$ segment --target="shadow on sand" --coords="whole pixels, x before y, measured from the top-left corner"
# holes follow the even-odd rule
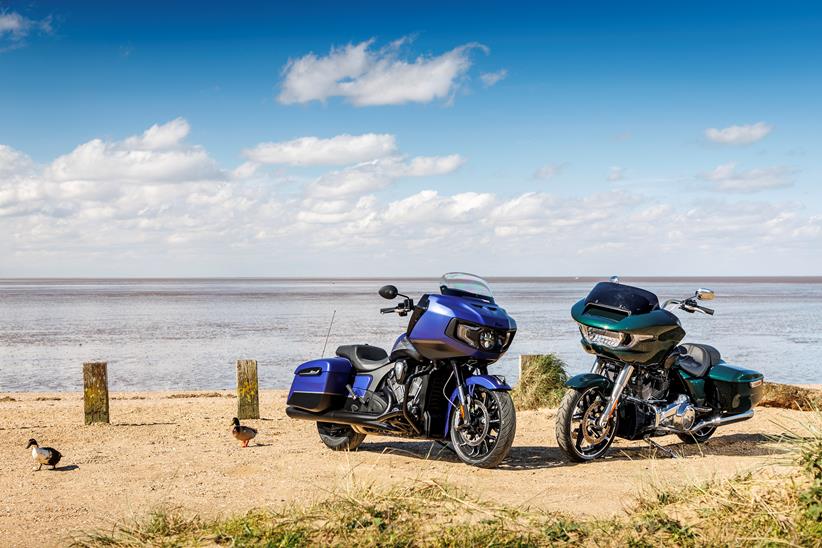
[[[760,434],[736,433],[725,435],[720,435],[701,445],[678,442],[661,444],[679,457],[722,456],[764,456],[784,453],[789,450],[779,445],[770,437]],[[569,462],[562,451],[557,446],[520,446],[515,443],[506,459],[500,466],[499,470],[531,470],[573,466],[581,463]],[[359,451],[391,454],[426,460],[449,462],[461,462],[456,454],[448,448],[431,441],[402,441],[366,443],[360,446]],[[625,446],[618,440],[602,460],[635,460],[664,459],[669,457],[650,446],[645,444]]]

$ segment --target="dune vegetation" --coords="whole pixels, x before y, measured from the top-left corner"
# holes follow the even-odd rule
[[[383,491],[369,486],[354,486],[321,502],[309,505],[292,505],[276,510],[258,510],[226,519],[206,520],[179,510],[157,511],[138,523],[118,525],[114,530],[93,532],[73,540],[74,546],[97,547],[230,545],[235,546],[294,546],[317,545],[342,546],[549,546],[569,544],[591,546],[774,546],[779,545],[822,546],[822,433],[820,415],[815,413],[813,422],[799,434],[782,438],[792,454],[787,467],[674,490],[656,490],[646,494],[622,517],[607,519],[583,519],[521,507],[500,506],[444,483],[425,480]]]

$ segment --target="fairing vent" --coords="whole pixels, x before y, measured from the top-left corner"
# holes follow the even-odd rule
[[[593,304],[588,304],[584,310],[584,314],[591,316],[599,317],[614,321],[619,321],[630,315],[630,313],[622,309],[609,307],[603,305]]]

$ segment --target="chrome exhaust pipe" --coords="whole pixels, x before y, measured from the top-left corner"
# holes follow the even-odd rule
[[[707,427],[716,427],[743,421],[750,419],[755,415],[753,409],[739,414],[722,417],[718,416],[704,421],[702,421],[690,429],[689,432],[695,432]]]

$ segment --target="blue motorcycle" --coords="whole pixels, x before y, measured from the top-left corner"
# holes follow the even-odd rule
[[[322,441],[332,450],[355,450],[368,434],[389,435],[436,440],[444,444],[450,439],[452,450],[467,464],[485,468],[494,468],[506,457],[514,439],[516,427],[515,409],[509,392],[511,388],[502,377],[488,374],[488,368],[508,350],[516,332],[516,323],[495,301],[487,283],[479,277],[463,273],[447,273],[440,280],[440,294],[426,294],[416,303],[392,285],[383,286],[378,293],[385,299],[403,298],[396,306],[381,309],[381,313],[395,313],[410,317],[406,332],[398,337],[390,353],[381,348],[364,344],[339,346],[335,357],[312,360],[297,367],[287,402],[286,414],[291,418],[315,421]]]

